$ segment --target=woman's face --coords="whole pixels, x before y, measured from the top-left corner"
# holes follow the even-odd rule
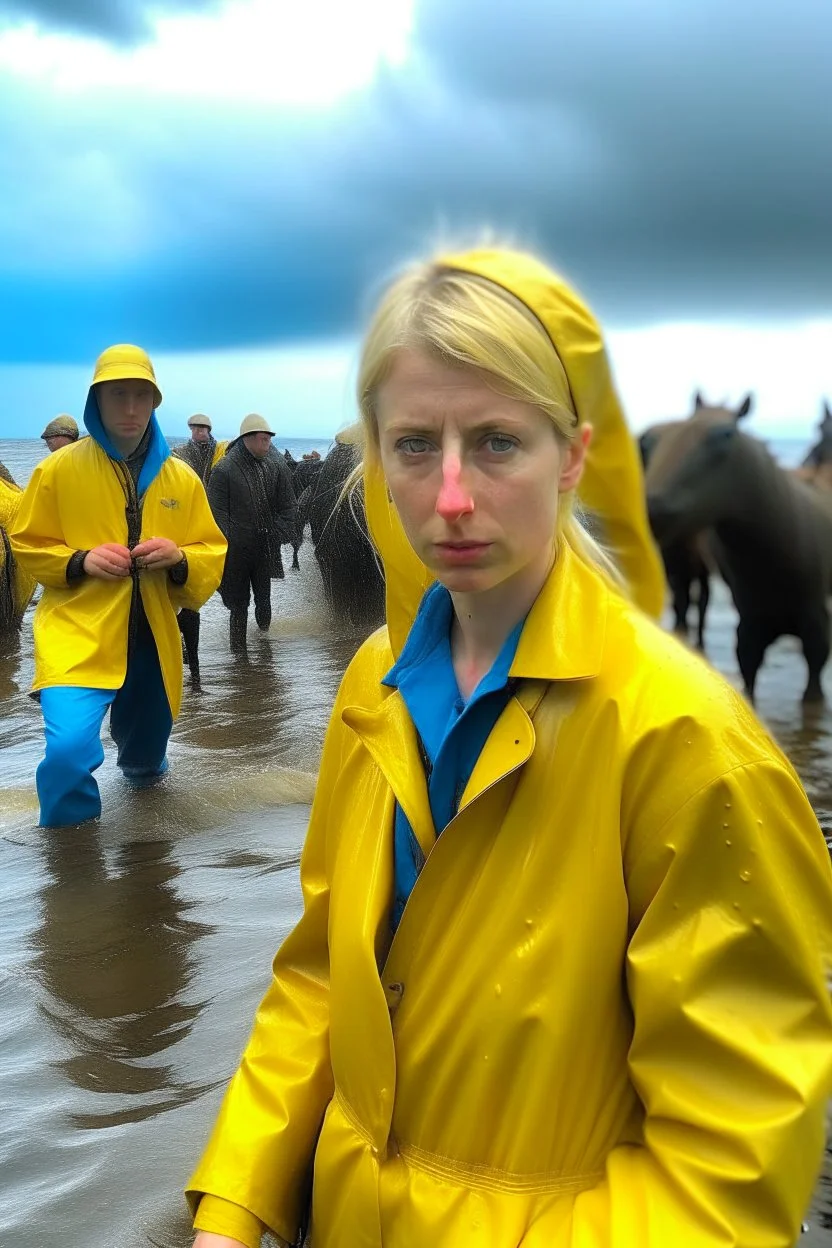
[[[559,493],[572,489],[580,478],[589,432],[588,428],[570,445],[558,437],[551,419],[530,404],[497,394],[479,370],[448,365],[416,349],[399,350],[389,374],[378,391],[377,413],[381,460],[390,493],[411,545],[432,574],[451,591],[479,594],[526,573],[542,581],[550,566],[557,523]]]

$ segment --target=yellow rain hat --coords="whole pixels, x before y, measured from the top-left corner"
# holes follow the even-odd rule
[[[107,348],[97,359],[92,384],[96,385],[102,382],[121,380],[141,380],[148,381],[153,385],[155,393],[154,410],[162,403],[162,395],[157,384],[154,370],[149,356],[142,348],[129,344],[117,344]]]

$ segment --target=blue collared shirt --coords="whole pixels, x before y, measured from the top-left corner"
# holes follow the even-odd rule
[[[456,814],[463,793],[487,739],[511,695],[509,673],[525,621],[521,621],[510,634],[492,666],[467,701],[461,695],[453,668],[450,639],[454,610],[449,592],[437,582],[426,592],[399,659],[381,682],[399,690],[421,741],[426,767],[429,803],[437,837]],[[401,807],[396,805],[394,846],[395,896],[391,923],[395,932],[406,903],[426,859]]]

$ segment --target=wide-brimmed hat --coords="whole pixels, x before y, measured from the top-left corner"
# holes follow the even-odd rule
[[[211,418],[206,415],[197,413],[193,415],[188,419],[187,424],[189,428],[200,427],[205,427],[211,430],[212,428]]]
[[[248,434],[262,432],[268,433],[271,436],[275,436],[275,432],[271,427],[269,422],[263,416],[253,413],[246,416],[241,423],[239,436],[242,437]]]
[[[40,436],[44,439],[61,436],[69,437],[73,440],[77,440],[79,436],[79,429],[75,420],[69,414],[60,414],[49,422]]]
[[[92,384],[96,385],[106,381],[127,380],[145,380],[151,383],[155,391],[154,410],[162,403],[162,394],[158,387],[152,363],[146,352],[140,347],[130,344],[117,344],[108,348],[99,356],[95,366]]]

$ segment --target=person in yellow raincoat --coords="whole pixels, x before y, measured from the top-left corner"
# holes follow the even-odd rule
[[[313,1248],[792,1248],[820,1165],[832,1071],[832,1010],[828,993],[832,875],[823,836],[794,770],[735,690],[628,600],[618,569],[582,528],[573,509],[593,430],[617,409],[597,323],[572,292],[526,256],[499,251],[442,257],[401,275],[382,300],[365,342],[359,377],[367,516],[387,577],[387,626],[364,643],[343,677],[328,730],[301,868],[304,914],[274,959],[273,980],[188,1191],[200,1248],[254,1248],[264,1227],[293,1244],[305,1222],[309,1176]],[[638,477],[605,472],[595,468],[597,510],[604,515],[603,482]],[[642,509],[631,502],[638,524],[609,524],[607,534],[640,534]]]
[[[8,533],[15,519],[24,493],[9,475],[4,475],[6,470],[0,465],[4,472],[0,476],[0,634],[19,628],[25,611],[35,591],[35,581],[20,568],[14,557]]]
[[[137,346],[122,343],[107,349],[97,360],[83,418],[89,435],[37,466],[23,497],[10,536],[20,566],[45,587],[35,614],[35,685],[44,718],[47,752],[36,773],[41,826],[66,826],[99,816],[102,807],[94,773],[104,759],[99,730],[108,709],[121,772],[131,780],[145,782],[165,774],[167,742],[182,699],[182,653],[176,613],[182,607],[198,610],[219,585],[227,545],[211,514],[202,484],[186,466],[172,457],[154,413],[162,399],[149,356]]]

